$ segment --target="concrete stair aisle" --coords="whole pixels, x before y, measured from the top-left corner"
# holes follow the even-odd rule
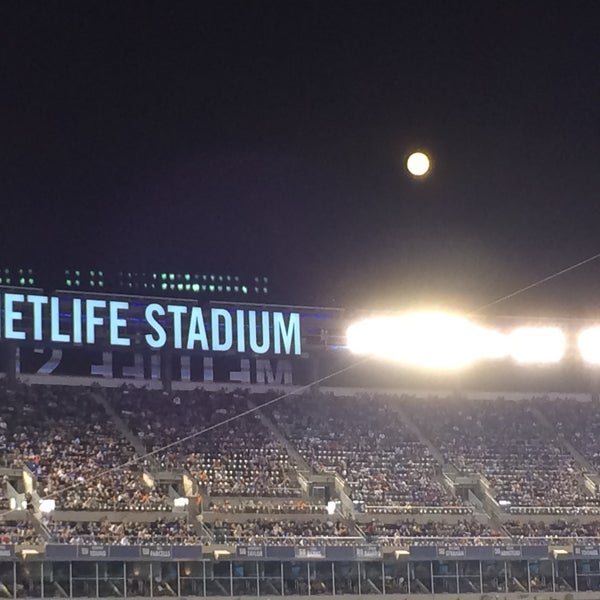
[[[273,436],[286,450],[299,471],[307,473],[310,473],[312,470],[309,464],[290,441],[285,436],[278,427],[262,410],[256,410],[254,413],[260,421],[270,432]],[[256,404],[248,397],[248,407],[252,409],[256,408]]]
[[[458,473],[458,469],[452,463],[446,462],[442,454],[435,444],[426,436],[398,402],[390,403],[390,405],[399,416],[408,429],[417,437],[418,441],[428,448],[431,454],[436,460],[443,470]]]
[[[598,495],[600,492],[600,475],[591,462],[586,459],[584,455],[577,450],[569,440],[559,433],[544,413],[538,407],[532,407],[531,410],[534,416],[542,426],[549,440],[558,444],[572,456],[584,475],[580,477],[580,487],[593,495]]]
[[[535,418],[544,429],[548,439],[560,445],[560,446],[571,454],[576,461],[578,465],[584,472],[588,473],[597,474],[592,464],[562,435],[558,432],[554,426],[542,411],[536,407],[531,407],[530,409]]]
[[[134,449],[138,457],[145,457],[137,460],[135,463],[153,478],[155,484],[164,483],[171,485],[175,481],[180,481],[180,474],[166,472],[162,469],[156,456],[152,455],[146,457],[148,452],[142,441],[134,434],[123,419],[111,405],[106,398],[94,392],[92,396],[98,404],[102,406],[120,434]],[[172,486],[170,494],[175,494]]]
[[[457,490],[469,488],[468,496],[473,499],[470,503],[474,506],[475,513],[487,518],[490,526],[504,537],[510,537],[499,518],[492,510],[488,510],[482,490],[481,477],[478,473],[462,473],[452,462],[447,462],[439,449],[429,437],[425,435],[400,403],[396,402],[389,404],[399,416],[408,429],[414,434],[419,442],[428,448],[429,452],[439,464],[442,472],[437,478],[441,483],[458,495]]]
[[[119,414],[113,408],[106,398],[96,393],[92,393],[91,395],[97,403],[103,407],[108,416],[109,416],[119,432],[133,447],[137,453],[141,456],[145,455],[147,452],[141,440],[130,430],[128,426]]]

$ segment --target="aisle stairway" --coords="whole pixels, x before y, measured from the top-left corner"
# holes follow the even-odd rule
[[[98,404],[102,406],[106,413],[110,418],[119,432],[133,447],[138,455],[141,456],[145,455],[147,452],[142,442],[129,428],[125,422],[121,417],[114,409],[105,397],[97,393],[92,393],[91,396]]]

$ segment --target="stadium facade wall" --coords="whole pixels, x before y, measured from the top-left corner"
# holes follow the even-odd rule
[[[396,560],[357,561],[302,560],[292,561],[264,561],[238,557],[234,560],[170,560],[146,557],[133,560],[92,560],[93,546],[77,560],[44,561],[33,558],[0,561],[0,594],[7,598],[22,598],[167,597],[263,597],[292,596],[296,598],[307,598],[315,595],[357,597],[384,595],[393,598],[423,599],[439,595],[455,598],[479,598],[483,600],[512,599],[559,600],[596,599],[600,597],[600,574],[597,561],[578,560],[418,561]]]

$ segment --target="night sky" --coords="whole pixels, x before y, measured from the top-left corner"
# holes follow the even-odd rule
[[[598,2],[332,2],[223,2],[3,2],[0,6],[0,262],[9,266],[162,269],[270,275],[276,301],[352,307],[409,307],[444,306],[468,311],[600,251],[600,11]],[[536,290],[490,308],[491,314],[548,314],[600,316],[600,260]],[[435,168],[425,181],[415,181],[404,172],[403,158],[415,147],[431,152]]]

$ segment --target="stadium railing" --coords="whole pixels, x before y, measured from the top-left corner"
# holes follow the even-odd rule
[[[443,545],[458,546],[491,545],[508,545],[515,542],[509,537],[495,536],[470,537],[464,536],[459,537],[451,536],[383,536],[373,535],[367,537],[367,542],[393,547],[398,546],[409,546],[428,545],[445,546]]]
[[[318,546],[333,545],[337,546],[356,545],[361,545],[365,544],[365,538],[358,536],[269,536],[253,535],[247,537],[225,536],[215,536],[215,542],[219,544],[244,545],[267,545],[279,546],[283,545],[302,546]]]
[[[88,545],[195,545],[207,544],[211,541],[200,537],[172,536],[164,536],[158,535],[137,537],[133,536],[107,536],[88,534],[54,535],[48,543],[55,544],[63,544],[87,546]]]
[[[539,515],[554,515],[558,516],[563,515],[569,515],[573,516],[580,515],[600,515],[600,506],[586,506],[514,506],[506,507],[506,512],[516,515],[530,515],[534,516]]]
[[[365,505],[361,512],[376,514],[429,514],[433,515],[446,514],[473,514],[474,510],[472,506],[423,506],[389,505]]]

